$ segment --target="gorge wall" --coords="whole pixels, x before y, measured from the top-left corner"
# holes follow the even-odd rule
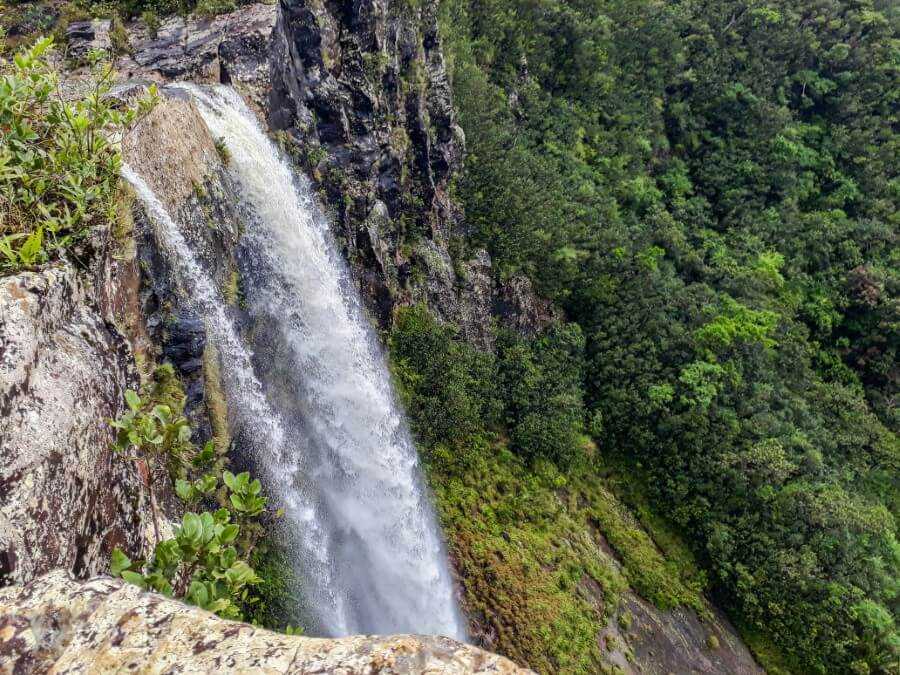
[[[191,663],[199,669],[266,667],[273,672],[344,669],[355,672],[519,672],[505,659],[440,638],[351,638],[340,640],[292,638],[231,623],[108,579],[90,579],[105,572],[114,546],[136,556],[149,551],[151,520],[177,517],[177,500],[163,492],[153,506],[146,491],[146,469],[113,455],[107,420],[121,414],[123,396],[155,362],[172,361],[187,387],[187,415],[202,438],[221,438],[228,413],[216,403],[216,373],[209,371],[203,323],[181,310],[185,291],[168,273],[146,216],[138,205],[121,232],[101,232],[89,243],[91,264],[84,270],[69,264],[1,279],[0,297],[0,586],[15,585],[0,591],[0,665],[59,669],[92,663],[103,644],[111,668],[150,662],[161,643],[172,655],[154,666]],[[464,161],[465,139],[455,119],[451,87],[437,29],[435,5],[366,0],[348,3],[283,0],[280,5],[251,5],[211,21],[168,19],[153,38],[139,22],[128,27],[132,52],[116,59],[123,79],[164,82],[180,79],[231,84],[251,102],[301,168],[311,176],[333,213],[333,229],[377,324],[389,328],[396,307],[424,302],[478,346],[490,347],[493,321],[529,335],[559,315],[536,295],[524,276],[499,283],[484,250],[465,257],[466,219],[450,196],[450,183]],[[235,280],[240,201],[218,150],[190,101],[168,90],[155,110],[124,142],[124,156],[149,182],[182,227],[182,234],[241,315]],[[759,672],[725,618],[717,616],[711,629],[690,609],[663,612],[631,593],[626,604],[636,619],[633,631],[618,630],[615,620],[597,640],[622,645],[609,655],[611,672]],[[70,50],[108,46],[108,31],[101,20],[70,26]],[[491,625],[476,625],[484,647],[492,647]],[[706,646],[710,629],[724,643],[715,655]],[[125,86],[116,94],[125,98],[143,89]],[[600,611],[604,600],[585,591]]]

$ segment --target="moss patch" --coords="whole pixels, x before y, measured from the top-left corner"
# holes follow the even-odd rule
[[[218,453],[223,454],[228,451],[231,441],[230,429],[228,422],[228,412],[227,403],[223,391],[218,352],[215,345],[208,340],[204,348],[202,361],[203,367],[205,401],[212,432],[214,444]]]
[[[682,582],[679,566],[666,561],[655,543],[591,469],[575,467],[563,475],[549,462],[529,467],[499,442],[459,467],[445,461],[431,463],[429,475],[443,527],[465,591],[465,608],[487,634],[496,636],[490,647],[542,673],[604,672],[612,667],[604,661],[605,645],[598,636],[616,609],[622,592],[631,586],[644,597],[663,606],[701,606],[698,590]],[[597,452],[586,439],[583,450],[590,456]],[[601,534],[618,562],[604,552]]]
[[[251,565],[263,581],[254,588],[253,602],[245,610],[245,615],[251,623],[273,630],[284,631],[289,625],[295,628],[301,624],[301,620],[296,614],[298,581],[287,554],[266,536],[254,552]]]

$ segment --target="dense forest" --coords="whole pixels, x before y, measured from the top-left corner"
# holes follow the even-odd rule
[[[484,247],[500,280],[523,274],[559,311],[559,319],[534,336],[496,327],[492,351],[477,349],[422,305],[398,309],[387,340],[394,377],[419,442],[455,563],[467,586],[469,609],[488,596],[511,634],[498,637],[498,649],[543,672],[594,672],[598,620],[569,598],[583,571],[598,579],[610,599],[626,584],[597,565],[574,513],[586,512],[622,558],[627,583],[658,607],[701,607],[704,592],[728,613],[764,667],[774,673],[900,673],[900,547],[896,535],[900,510],[900,364],[900,170],[900,6],[893,0],[441,0],[439,22],[467,153],[452,195],[464,210],[467,231],[452,244],[460,262]],[[0,86],[0,106],[9,148],[0,147],[0,171],[37,187],[0,194],[13,224],[34,220],[50,185],[27,148],[36,128],[62,148],[70,147],[70,132],[55,118],[30,120],[52,89],[43,69]],[[114,216],[117,160],[104,142],[86,154],[59,151],[53,170],[91,172],[90,190],[58,197],[68,230],[86,228],[85,211]],[[66,21],[97,15],[112,16],[112,44],[124,18],[139,17],[152,30],[169,13],[214,15],[238,6],[229,0],[93,2],[63,6],[56,29],[59,38]],[[0,272],[52,259],[72,238],[49,231],[5,236]],[[115,113],[98,93],[89,101],[96,129],[123,124],[135,115]],[[632,526],[611,495],[612,475],[652,536]],[[23,52],[15,66],[25,73],[34,60]]]
[[[496,355],[476,352],[418,310],[404,314],[392,337],[392,355],[441,496],[478,461],[496,461],[496,438],[534,472],[551,463],[565,476],[589,477],[599,455],[641,478],[654,506],[687,540],[708,576],[709,589],[745,632],[779,655],[763,665],[801,672],[897,672],[900,649],[896,623],[900,552],[898,545],[898,329],[900,325],[898,123],[900,96],[900,12],[889,1],[819,0],[813,2],[690,0],[668,3],[632,0],[446,0],[441,21],[452,67],[454,93],[467,143],[466,169],[455,188],[470,228],[469,247],[487,247],[500,277],[525,273],[567,318],[530,341],[499,333]]]

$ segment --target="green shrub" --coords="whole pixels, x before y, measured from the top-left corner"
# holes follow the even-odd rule
[[[481,353],[459,339],[454,328],[439,323],[424,306],[401,309],[398,313],[389,341],[393,373],[410,414],[413,430],[430,449],[444,443],[459,455],[482,443],[486,433],[496,427],[499,420],[499,403],[494,390],[496,368],[492,355]]]
[[[155,91],[133,107],[118,111],[107,95],[113,80],[113,73],[109,65],[100,63],[97,55],[92,55],[94,83],[89,93],[76,101],[63,101],[58,94],[58,77],[47,58],[53,40],[46,38],[15,55],[12,63],[0,62],[0,222],[0,272],[12,272],[21,268],[42,264],[59,257],[92,227],[111,224],[115,216],[115,196],[119,179],[120,158],[116,143],[128,125],[153,104]]]
[[[236,8],[236,4],[235,0],[199,0],[196,5],[195,12],[200,16],[206,18],[211,18],[216,16],[234,11]]]
[[[217,138],[214,142],[215,148],[222,162],[226,167],[231,163],[231,155],[224,138]]]
[[[132,460],[147,463],[156,539],[155,548],[150,560],[132,560],[119,549],[114,550],[111,561],[111,573],[139,586],[181,599],[229,619],[242,619],[246,611],[260,600],[252,588],[263,582],[248,562],[264,532],[260,519],[266,511],[267,498],[263,497],[261,483],[246,472],[235,475],[223,468],[227,458],[209,440],[201,450],[191,443],[191,429],[182,413],[184,395],[170,365],[158,369],[142,396],[131,390],[126,392],[127,411],[111,424],[117,431],[115,448]],[[217,504],[219,509],[185,513],[172,538],[161,540],[155,518],[154,481],[161,466],[167,466],[177,495],[188,504]]]
[[[114,54],[125,54],[131,52],[131,47],[127,30],[125,28],[121,15],[117,12],[112,15],[110,22],[109,37],[112,50]]]
[[[145,24],[150,35],[154,39],[158,37],[158,33],[161,23],[159,16],[156,11],[149,9],[141,12],[141,18]]]
[[[544,457],[562,466],[568,465],[576,459],[585,416],[582,394],[584,337],[576,324],[561,325],[556,323],[540,335],[527,341],[509,332],[502,333],[498,340],[500,381],[506,420],[514,450],[528,459]]]

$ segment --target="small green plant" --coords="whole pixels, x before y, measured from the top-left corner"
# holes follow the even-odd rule
[[[240,557],[235,543],[240,533],[240,525],[230,522],[231,515],[226,508],[220,508],[214,512],[186,513],[173,538],[158,542],[150,562],[133,561],[118,549],[113,552],[110,571],[113,575],[146,589],[151,589],[168,596],[181,598],[190,603],[229,619],[243,619],[241,606],[250,600],[249,588],[261,581],[249,564]]]
[[[111,420],[110,424],[117,431],[114,449],[123,454],[129,459],[146,465],[149,478],[147,482],[151,500],[155,504],[153,478],[159,469],[164,468],[173,476],[184,476],[189,461],[198,463],[211,460],[214,450],[210,443],[198,454],[190,440],[191,430],[186,418],[182,415],[180,409],[181,401],[175,400],[162,401],[166,385],[174,375],[173,367],[166,365],[157,370],[152,384],[145,388],[143,397],[131,389],[125,392],[126,412],[116,420]],[[159,526],[154,516],[154,531],[157,543],[159,540]]]
[[[236,0],[199,0],[195,8],[195,13],[204,18],[212,18],[219,15],[235,11],[236,7]]]
[[[215,138],[214,145],[216,150],[222,162],[226,167],[231,163],[231,154],[226,144],[224,137]]]
[[[155,10],[147,10],[141,13],[141,18],[145,24],[150,35],[154,39],[158,37],[158,33],[161,23],[159,16]]]
[[[117,548],[111,558],[111,573],[141,587],[179,598],[229,619],[242,619],[246,608],[257,602],[252,589],[263,581],[248,563],[264,531],[260,519],[266,511],[267,500],[262,494],[262,484],[245,472],[236,475],[224,469],[224,450],[218,452],[211,440],[198,450],[191,441],[191,428],[182,413],[183,396],[171,365],[158,369],[142,396],[133,391],[126,392],[127,411],[111,424],[117,431],[116,448],[135,460],[145,462],[149,468],[148,488],[153,501],[153,482],[161,465],[168,468],[177,495],[191,506],[216,505],[218,509],[186,513],[170,539],[160,540],[154,508],[155,548],[150,560],[133,560]]]
[[[120,14],[116,12],[112,16],[110,24],[109,33],[110,45],[114,54],[125,54],[131,52],[131,46],[127,30],[125,28],[124,23]]]
[[[51,38],[43,38],[29,48],[15,54],[12,63],[0,60],[0,273],[42,264],[61,256],[92,227],[111,224],[115,219],[120,162],[118,144],[127,127],[152,107],[157,99],[155,87],[134,106],[119,111],[107,95],[113,81],[113,71],[97,51],[87,57],[92,68],[92,88],[82,99],[66,101],[59,95],[58,76],[50,65],[49,54],[54,43]]]

